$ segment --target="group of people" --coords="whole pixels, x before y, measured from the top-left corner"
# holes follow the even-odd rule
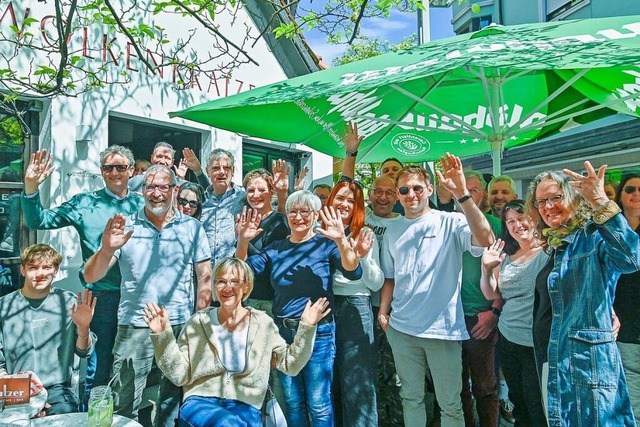
[[[518,199],[513,179],[500,175],[487,184],[482,174],[464,169],[459,157],[446,154],[437,173],[437,187],[426,169],[387,159],[367,190],[354,180],[358,147],[363,138],[353,122],[344,131],[346,154],[342,177],[335,185],[303,190],[304,172],[296,179],[293,193],[289,194],[289,168],[284,161],[274,162],[271,173],[261,168],[247,173],[241,186],[233,184],[234,160],[232,153],[217,148],[209,154],[204,170],[194,152],[186,148],[179,166],[173,169],[175,153],[168,143],[157,143],[146,172],[133,178],[135,161],[130,149],[111,145],[99,156],[105,188],[74,196],[58,207],[44,208],[37,187],[52,174],[52,157],[42,150],[32,154],[26,172],[22,204],[26,226],[36,229],[76,228],[85,262],[79,275],[87,290],[77,295],[50,286],[61,263],[61,255],[48,245],[36,244],[23,250],[21,270],[26,282],[21,290],[0,299],[0,368],[9,373],[30,369],[39,374],[50,397],[42,415],[78,411],[87,396],[76,396],[70,384],[75,355],[89,358],[84,390],[109,383],[113,384],[115,413],[136,419],[154,360],[162,372],[154,425],[225,426],[260,425],[268,388],[272,388],[291,426],[323,426],[428,425],[424,389],[434,389],[441,426],[496,426],[499,418],[497,360],[506,381],[516,423],[523,426],[636,425],[634,414],[640,414],[640,337],[637,310],[640,261],[640,175],[624,176],[611,201],[605,191],[604,166],[597,170],[585,161],[586,176],[568,170],[543,172],[534,178],[524,199]],[[183,180],[187,169],[193,170],[199,185]],[[45,328],[50,336],[44,343],[36,328]]]

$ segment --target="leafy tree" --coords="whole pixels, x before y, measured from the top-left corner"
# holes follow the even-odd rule
[[[0,108],[8,110],[19,97],[48,98],[59,95],[76,96],[84,92],[114,84],[124,84],[130,82],[130,74],[123,65],[123,49],[140,64],[143,72],[157,74],[169,69],[180,77],[174,81],[176,89],[190,89],[196,73],[211,73],[227,79],[241,64],[257,62],[250,52],[258,40],[269,33],[279,37],[294,37],[307,30],[315,29],[326,35],[331,43],[353,43],[358,37],[360,27],[366,19],[388,17],[392,11],[414,11],[421,6],[421,0],[327,0],[321,3],[310,0],[151,0],[39,0],[30,7],[40,3],[50,6],[51,14],[45,20],[30,13],[29,6],[18,0],[0,0],[0,90],[7,95],[0,100]],[[239,19],[242,10],[250,7],[267,7],[271,16],[256,30],[247,25],[232,35],[225,33],[224,27],[243,25]],[[206,39],[211,48],[205,56],[199,55],[192,47],[194,38]],[[171,22],[171,26],[188,29],[187,36],[179,36],[154,22]],[[101,30],[99,47],[86,42],[95,27]],[[71,43],[81,37],[82,43]]]

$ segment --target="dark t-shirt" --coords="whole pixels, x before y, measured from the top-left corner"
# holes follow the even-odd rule
[[[264,219],[260,223],[259,227],[263,229],[262,233],[251,240],[248,249],[249,256],[258,254],[260,251],[274,242],[285,239],[290,233],[287,219],[285,215],[279,212],[274,211]],[[268,279],[263,277],[257,277],[254,281],[254,288],[249,298],[271,301],[274,297],[274,291]]]
[[[304,242],[294,244],[288,239],[277,241],[265,248],[259,254],[248,257],[247,261],[255,273],[257,280],[269,280],[275,291],[272,309],[275,317],[299,319],[308,300],[314,302],[321,297],[327,297],[330,303],[330,307],[334,309],[332,286],[332,278],[335,271],[339,270],[349,280],[356,280],[362,277],[362,270],[359,265],[354,271],[348,271],[343,268],[340,254],[337,245],[331,240],[319,234]]]
[[[552,307],[548,289],[548,280],[554,265],[555,253],[554,252],[547,263],[537,275],[534,296],[533,323],[532,330],[533,334],[534,350],[539,374],[541,374],[543,363],[548,362],[548,345],[550,337],[552,314]]]
[[[640,317],[638,314],[638,307],[640,307],[640,271],[634,273],[621,275],[618,281],[616,290],[614,303],[613,307],[619,319],[621,326],[617,340],[624,343],[640,344]],[[640,235],[640,227],[635,231]]]

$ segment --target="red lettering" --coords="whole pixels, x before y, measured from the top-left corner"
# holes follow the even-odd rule
[[[243,84],[244,82],[237,79],[235,80],[239,83],[240,83],[238,87],[238,89],[236,93],[240,93],[243,86]]]
[[[197,84],[198,89],[202,92],[202,88],[200,84],[198,78],[199,73],[200,75],[200,70],[197,68],[195,68],[190,70],[190,81],[192,90]]]
[[[11,20],[11,24],[20,30],[18,32],[16,37],[20,38],[23,32],[24,28],[24,19],[28,18],[30,13],[30,8],[26,8],[23,20],[23,25],[19,26],[17,21],[14,7],[12,2],[9,2],[7,7],[4,12],[0,18],[0,26],[8,14]]]
[[[210,90],[212,85],[215,87],[217,96],[219,97],[220,95],[220,91],[217,83],[217,79],[214,72],[212,71],[210,72],[209,73],[209,85],[207,90],[207,94]],[[207,72],[205,72],[205,75],[207,75]]]
[[[126,55],[126,68],[129,70],[133,71],[138,72],[138,70],[131,67],[130,64],[131,57],[137,57],[137,55],[133,52],[131,52],[133,45],[131,42],[127,42]]]
[[[51,47],[57,47],[57,43],[52,42],[48,37],[45,28],[46,24],[50,21],[54,21],[55,20],[55,16],[51,15],[46,15],[48,16],[43,17],[41,21],[40,22],[40,31],[43,38],[43,41]]]
[[[162,79],[164,76],[164,67],[160,67],[153,54],[148,48],[146,51],[147,53],[146,58],[148,63],[153,63],[155,67],[155,68]],[[147,66],[147,75],[149,71],[149,66]]]
[[[94,59],[94,57],[88,55],[88,31],[86,27],[83,27],[82,42],[82,55],[87,58],[92,59]]]
[[[255,87],[255,85],[251,84],[249,84],[249,90],[256,88]]]
[[[115,36],[108,44],[107,41],[107,35],[103,34],[102,58],[103,63],[107,62],[107,51],[117,67],[118,63],[116,56],[112,53],[111,46],[116,40]]]

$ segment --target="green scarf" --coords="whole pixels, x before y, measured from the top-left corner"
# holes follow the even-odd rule
[[[582,228],[585,223],[584,219],[573,217],[567,224],[563,225],[556,229],[552,228],[544,228],[542,231],[543,236],[547,238],[547,242],[551,247],[555,249],[562,246],[563,242],[562,239],[563,239],[580,228]]]

